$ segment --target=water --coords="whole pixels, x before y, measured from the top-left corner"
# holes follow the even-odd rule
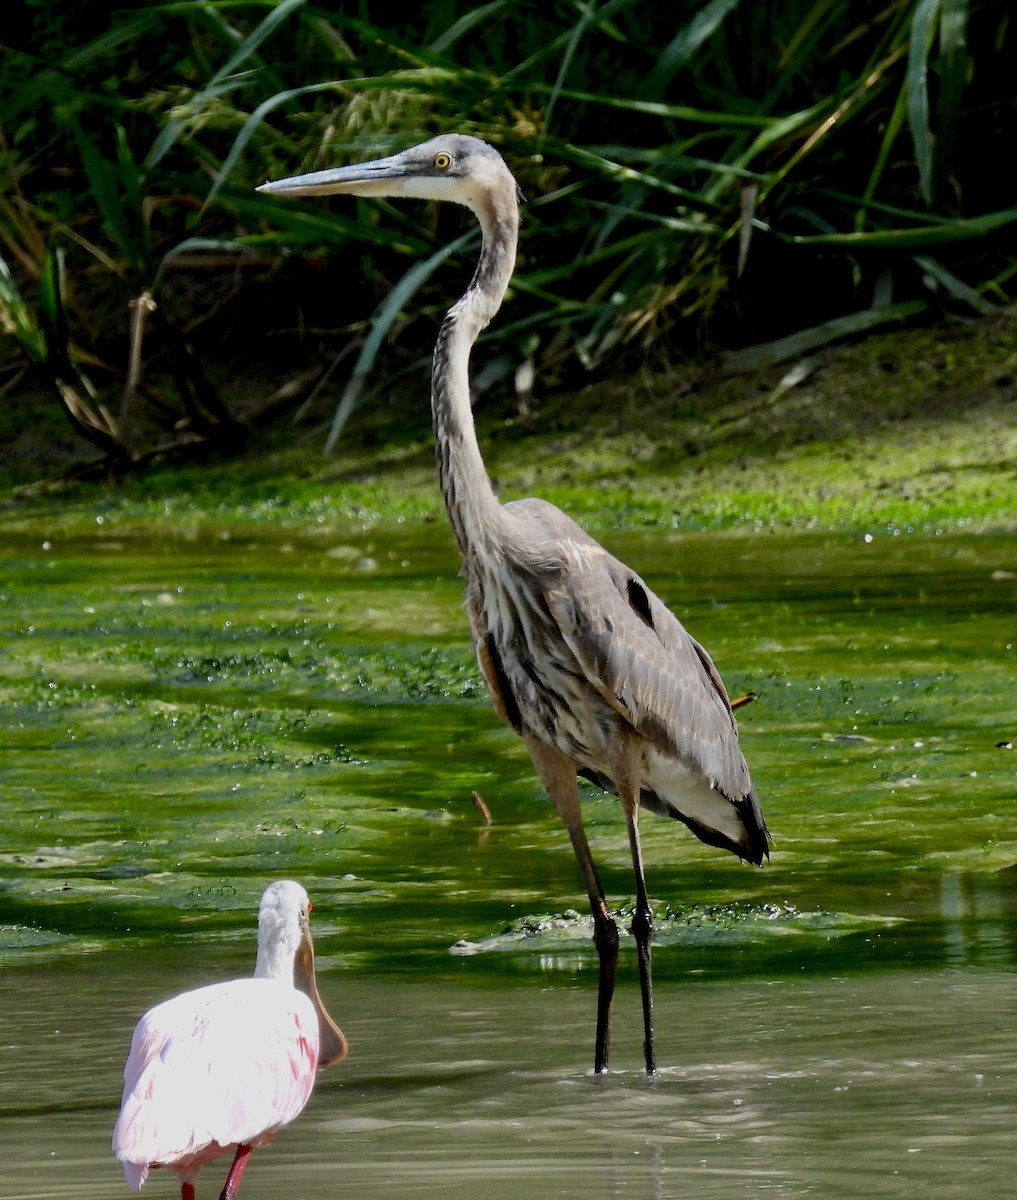
[[[575,863],[519,743],[493,718],[471,663],[453,551],[444,528],[350,528],[316,532],[207,530],[144,536],[107,527],[88,540],[32,530],[0,549],[0,687],[5,711],[0,827],[0,1134],[5,1150],[3,1194],[18,1198],[120,1195],[123,1179],[107,1148],[130,1030],[143,1009],[176,990],[250,971],[256,899],[271,878],[298,877],[312,893],[321,990],[352,1044],[349,1060],[323,1075],[306,1113],[252,1161],[241,1195],[311,1197],[337,1194],[533,1196],[962,1196],[1007,1194],[1012,1153],[1016,857],[1013,736],[1017,545],[1007,536],[741,536],[718,539],[648,533],[611,539],[711,649],[733,693],[753,688],[761,697],[739,713],[743,742],[776,840],[770,866],[751,870],[650,815],[642,822],[650,893],[658,913],[655,959],[659,1076],[643,1078],[632,950],[624,946],[609,1078],[591,1077],[595,969]],[[623,907],[633,892],[618,804],[589,790],[585,802],[592,843],[610,899]],[[227,1164],[206,1169],[200,1195],[217,1195]],[[174,1195],[173,1178],[154,1174],[144,1193]],[[495,820],[485,827],[470,795],[482,794]]]
[[[334,1196],[639,1197],[896,1197],[922,1194],[945,1198],[1007,1195],[1012,1168],[1017,1040],[1012,972],[886,971],[875,974],[686,984],[658,991],[663,1070],[650,1082],[640,1073],[635,989],[620,989],[615,1049],[622,1067],[605,1079],[588,1074],[591,1007],[588,990],[559,982],[510,989],[419,980],[328,976],[326,998],[352,1041],[349,1059],[322,1075],[305,1114],[253,1159],[241,1193],[251,1199]],[[166,963],[140,973],[135,954],[107,951],[72,969],[27,968],[4,976],[0,994],[6,1016],[2,1068],[5,1195],[27,1199],[124,1195],[121,1171],[107,1151],[125,1036],[132,1014],[151,999],[224,965],[213,956],[183,955],[185,970]],[[206,1168],[201,1195],[217,1195],[226,1163]],[[172,1179],[156,1174],[145,1184],[146,1195],[175,1195]]]

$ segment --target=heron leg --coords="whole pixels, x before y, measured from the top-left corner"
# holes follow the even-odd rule
[[[593,941],[598,952],[599,964],[598,1002],[595,1050],[595,1073],[607,1072],[610,1041],[612,1008],[619,948],[619,934],[617,925],[610,913],[596,872],[588,842],[582,824],[567,824],[567,828],[588,892],[594,923]]]
[[[636,942],[642,1000],[644,1035],[644,1055],[647,1074],[655,1073],[655,1059],[653,1033],[651,957],[652,914],[646,890],[638,825],[638,803],[630,810],[630,805],[626,803],[626,815],[636,888],[636,905],[631,927],[631,931]]]
[[[651,960],[652,913],[646,889],[638,822],[642,764],[642,746],[639,737],[625,736],[623,740],[613,774],[622,806],[625,814],[636,890],[634,915],[630,929],[636,943],[642,1002],[644,1034],[644,1055],[647,1074],[655,1073]]]
[[[537,772],[568,831],[588,895],[594,922],[594,944],[598,952],[599,966],[598,1000],[594,1068],[597,1074],[606,1072],[608,1064],[613,996],[615,984],[619,944],[618,928],[609,911],[582,822],[575,764],[559,751],[525,734],[524,738]]]
[[[252,1152],[253,1147],[249,1145],[239,1144],[219,1199],[220,1200],[235,1200],[245,1168]]]

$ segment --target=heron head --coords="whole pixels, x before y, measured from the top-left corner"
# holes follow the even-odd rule
[[[256,190],[270,195],[301,196],[337,194],[383,197],[403,197],[457,202],[477,211],[489,206],[491,199],[508,189],[511,196],[516,194],[515,182],[499,153],[485,142],[467,135],[441,135],[396,154],[383,158],[264,183]]]

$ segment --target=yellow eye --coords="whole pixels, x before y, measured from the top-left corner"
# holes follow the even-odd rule
[[[439,170],[446,170],[451,164],[451,160],[450,155],[444,152],[441,152],[435,155],[433,162],[434,167]]]

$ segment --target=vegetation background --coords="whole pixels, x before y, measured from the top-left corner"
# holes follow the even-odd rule
[[[19,0],[0,27],[0,767],[0,1106],[7,1194],[107,1198],[123,1186],[107,1145],[132,1021],[157,998],[248,964],[252,903],[271,878],[300,877],[315,898],[315,942],[355,1050],[334,1095],[253,1171],[245,1196],[335,1195],[337,1177],[367,1199],[404,1180],[414,1196],[464,1193],[557,1196],[691,1192],[698,1196],[1005,1196],[1013,1180],[1017,839],[1013,829],[1017,586],[1016,38],[1013,0],[502,0],[490,3],[276,0]],[[518,271],[506,304],[474,356],[484,458],[502,495],[537,494],[563,506],[645,577],[712,653],[732,692],[759,692],[738,723],[776,844],[767,872],[744,871],[658,820],[643,823],[662,952],[655,952],[663,1075],[652,1090],[638,1078],[637,1007],[618,1006],[613,1090],[576,1104],[592,1014],[587,929],[560,908],[585,903],[566,835],[541,795],[524,747],[490,709],[470,649],[453,538],[440,507],[426,396],[436,324],[473,270],[478,238],[469,214],[444,204],[271,200],[254,190],[264,180],[378,155],[447,129],[481,135],[503,151],[526,196]],[[624,907],[631,881],[623,814],[612,798],[590,794],[583,801],[607,892]],[[499,943],[507,919],[513,952],[449,955],[457,939]],[[482,827],[475,789],[495,818]]]
[[[972,328],[988,329],[991,365],[975,380],[1012,407],[1017,216],[1011,166],[1017,138],[1017,32],[1006,0],[708,0],[656,4],[622,0],[501,0],[479,5],[437,0],[411,8],[356,2],[189,0],[110,7],[85,0],[25,0],[26,23],[7,23],[0,69],[0,411],[9,482],[23,483],[83,461],[106,476],[200,446],[231,454],[252,443],[250,432],[272,423],[331,451],[351,411],[369,402],[386,426],[422,434],[428,356],[437,321],[471,267],[478,235],[462,212],[337,199],[299,203],[258,196],[259,181],[382,154],[440,131],[470,132],[499,146],[527,195],[517,275],[504,312],[487,336],[476,389],[522,427],[565,427],[648,412],[650,401],[702,424],[705,380],[777,366],[778,374],[746,390],[736,429],[759,429],[758,409],[812,378],[832,345],[907,323],[940,330],[935,349],[914,351],[936,376],[946,370],[951,416]],[[878,421],[882,409],[868,371],[893,375],[904,365],[883,342],[853,396],[787,408],[779,420],[783,439],[817,438],[816,412],[854,406]],[[911,413],[923,401],[910,394],[896,405]]]

